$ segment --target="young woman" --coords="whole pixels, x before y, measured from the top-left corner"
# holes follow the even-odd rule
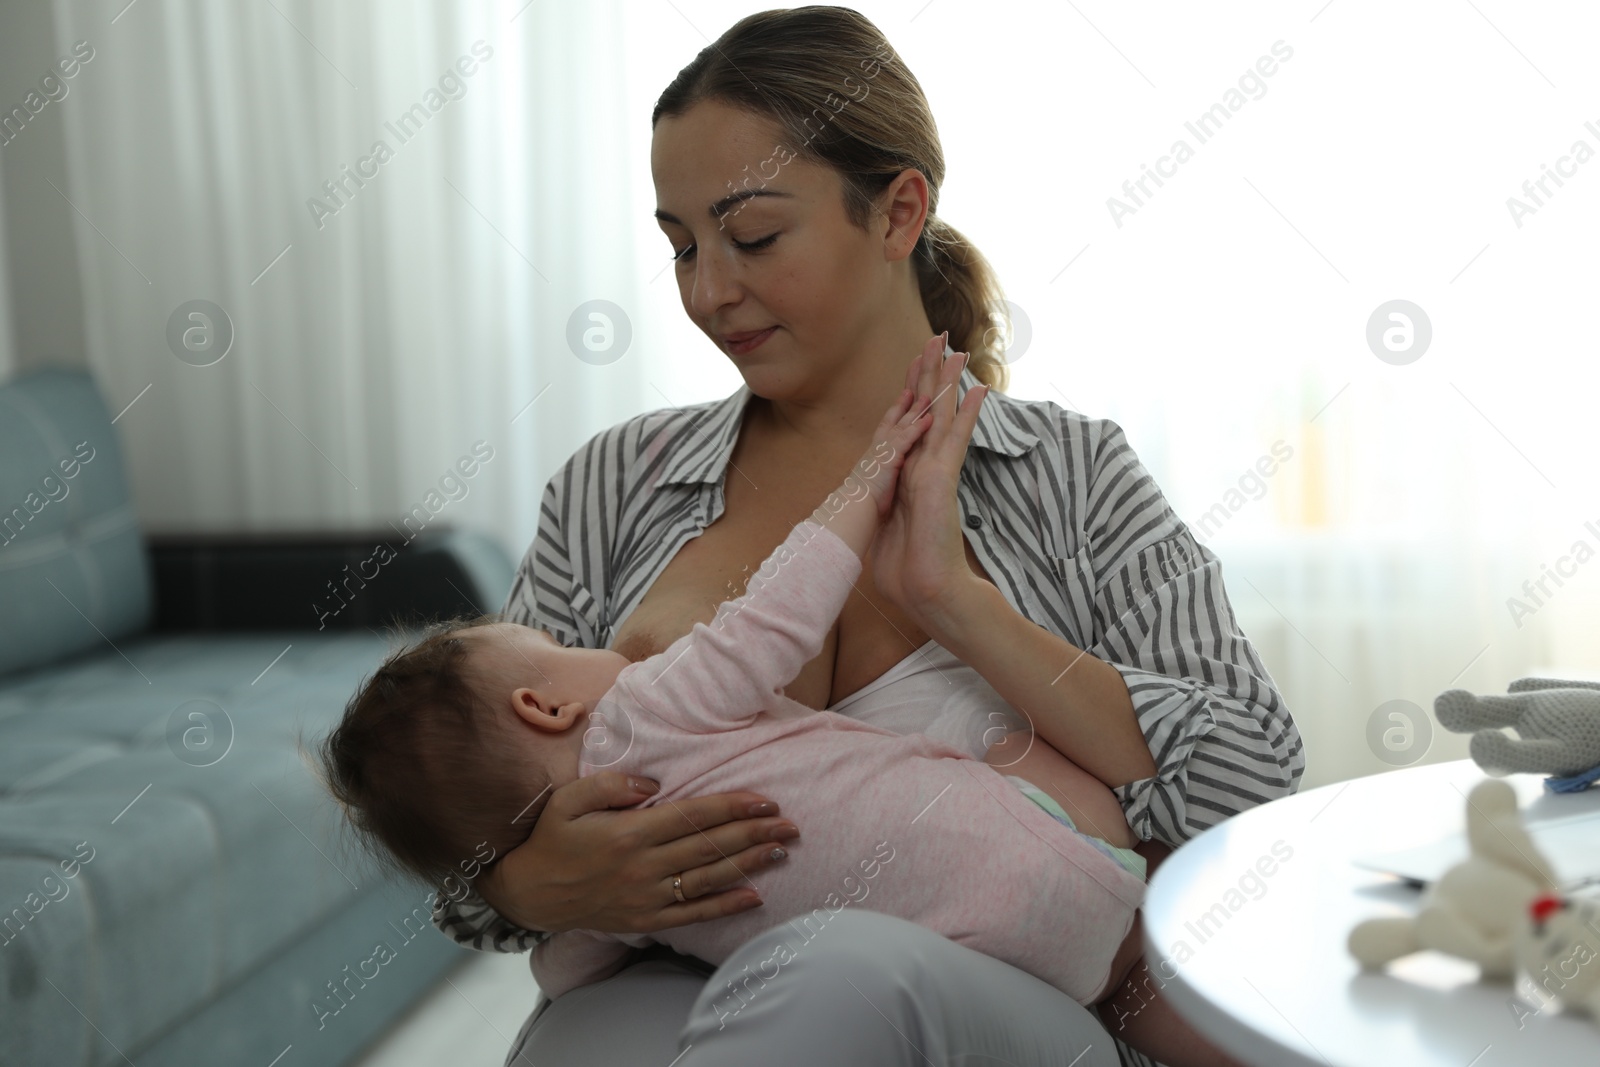
[[[745,385],[721,402],[647,413],[595,436],[546,486],[539,529],[505,608],[511,617],[587,647],[611,647],[637,660],[660,650],[713,612],[842,478],[905,383],[905,366],[932,334],[948,331],[951,350],[971,353],[960,385],[992,387],[970,438],[914,455],[902,475],[896,506],[824,651],[784,690],[793,699],[903,731],[921,730],[981,753],[1018,721],[1107,788],[1090,834],[1133,839],[1153,865],[1173,847],[1242,809],[1295,791],[1304,766],[1301,738],[1268,673],[1232,615],[1215,555],[1192,538],[1112,422],[1005,396],[1000,287],[981,254],[936,213],[945,168],[934,121],[918,82],[873,24],[849,8],[809,7],[750,15],[701,52],[661,95],[653,115],[652,174],[685,312],[738,369]],[[654,948],[610,980],[541,1004],[516,1040],[507,1063],[846,1064],[985,1062],[1114,1064],[1117,1023],[1161,985],[1137,970],[1127,994],[1091,1012],[1033,977],[903,921],[861,907],[844,909],[770,981],[772,938],[755,938],[720,968]],[[744,875],[784,859],[776,845],[801,833],[755,792],[707,796],[671,807],[627,812],[654,786],[604,772],[555,790],[530,840],[494,863],[468,892],[439,896],[436,923],[473,948],[520,951],[557,929],[651,932],[760,906]]]

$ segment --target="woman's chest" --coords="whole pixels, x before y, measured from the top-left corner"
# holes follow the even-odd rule
[[[808,516],[824,494],[786,507],[768,496],[761,507],[740,505],[755,503],[731,493],[724,513],[695,537],[692,529],[612,635],[611,648],[634,661],[659,653],[698,622],[709,623],[720,603],[744,594],[748,580],[800,520]],[[927,635],[899,608],[879,594],[872,577],[869,557],[820,651],[783,690],[791,699],[818,710],[838,702],[879,677],[927,641]],[[975,574],[988,578],[969,543],[965,554]]]

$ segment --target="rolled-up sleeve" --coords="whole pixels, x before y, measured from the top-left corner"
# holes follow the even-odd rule
[[[491,908],[476,891],[463,883],[464,891],[453,898],[440,891],[435,896],[431,917],[435,926],[457,943],[482,951],[525,952],[554,936],[548,932],[527,930],[508,921]]]
[[[1220,559],[1197,540],[1177,516],[1116,425],[1110,421],[1095,453],[1084,534],[1093,559],[1096,644],[1087,651],[1113,665],[1122,675],[1156,766],[1156,775],[1115,787],[1131,828],[1142,840],[1156,839],[1174,847],[1242,810],[1295,792],[1305,767],[1300,734],[1273,680],[1235,618],[1224,588]]]

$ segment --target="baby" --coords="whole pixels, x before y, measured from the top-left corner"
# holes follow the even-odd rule
[[[1039,739],[1010,738],[983,760],[920,734],[899,734],[789,700],[781,691],[816,654],[849,595],[877,529],[892,504],[898,470],[933,416],[914,414],[908,389],[880,423],[872,446],[838,490],[775,549],[742,596],[719,605],[711,624],[697,624],[660,654],[633,664],[614,651],[564,647],[545,631],[486,618],[445,630],[390,658],[354,699],[321,750],[328,783],[354,825],[408,871],[435,882],[486,841],[497,856],[525,840],[552,789],[611,768],[661,783],[640,808],[727,790],[760,789],[802,830],[786,863],[749,876],[765,906],[718,919],[636,936],[577,930],[557,933],[533,950],[533,976],[550,998],[611,976],[651,940],[717,964],[750,938],[788,919],[795,928],[820,925],[851,902],[906,918],[1036,975],[1086,1007],[1107,1000],[1124,984],[1142,951],[1137,913],[1144,889],[1144,858],[1073,829],[1072,818],[1032,782],[1002,772],[1026,768],[1082,813],[1110,792]],[[1148,1028],[1184,1029],[1159,998],[1126,1022],[1119,1035],[1138,1048]],[[1120,836],[1132,841],[1117,809]]]

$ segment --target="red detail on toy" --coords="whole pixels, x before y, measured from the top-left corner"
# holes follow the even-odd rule
[[[1542,924],[1552,912],[1559,910],[1565,906],[1561,898],[1553,895],[1547,894],[1538,897],[1530,903],[1530,912],[1535,922]]]

